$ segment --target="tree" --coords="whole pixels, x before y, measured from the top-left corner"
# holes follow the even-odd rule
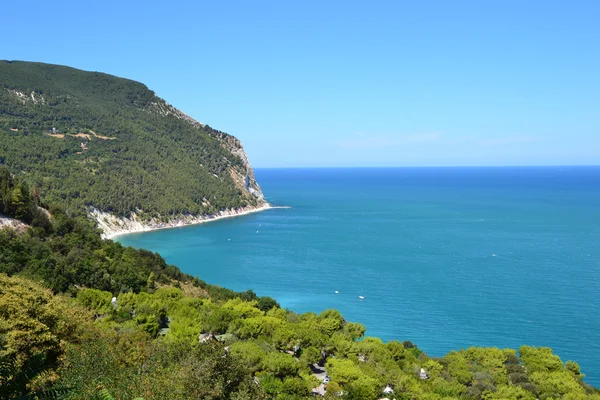
[[[565,365],[565,367],[568,371],[572,373],[575,378],[580,379],[584,379],[585,375],[581,373],[581,371],[580,367],[578,363],[573,361],[567,361]]]
[[[529,372],[543,371],[546,372],[559,371],[564,367],[559,357],[553,354],[551,348],[541,347],[537,348],[528,346],[521,346],[519,349],[520,357]]]
[[[146,285],[148,289],[152,290],[156,289],[156,277],[154,273],[150,271],[150,275],[148,277]]]
[[[441,359],[446,365],[447,370],[449,375],[463,385],[468,385],[473,381],[474,377],[472,370],[472,366],[474,366],[465,356],[463,352],[451,352]]]
[[[0,368],[9,371],[0,375],[0,397],[7,398],[19,397],[49,387],[56,378],[56,370],[64,351],[65,342],[73,338],[80,326],[86,324],[85,316],[76,310],[71,310],[58,299],[52,297],[49,291],[27,280],[0,274]]]
[[[482,394],[481,398],[484,400],[535,400],[536,398],[532,393],[518,386],[501,386],[495,391],[486,391]]]
[[[291,376],[297,373],[300,366],[298,362],[291,356],[287,354],[278,352],[269,352],[263,360],[262,369],[275,375],[276,377],[283,378],[287,376]]]
[[[268,395],[276,396],[282,392],[284,388],[283,383],[280,379],[276,377],[271,374],[264,374],[261,379],[260,382],[263,389]]]
[[[283,381],[283,387],[282,392],[291,396],[294,398],[305,398],[310,395],[310,391],[305,381],[298,377],[286,377]]]
[[[113,309],[111,302],[112,296],[111,292],[102,291],[95,289],[84,289],[77,292],[77,301],[82,305],[89,309],[94,311],[98,315],[110,313]]]
[[[329,309],[324,311],[319,315],[318,319],[320,328],[322,332],[329,336],[331,336],[335,332],[341,329],[344,322],[343,318],[340,313],[340,312],[334,309]]]
[[[354,340],[355,340],[359,339],[363,337],[366,331],[366,330],[365,326],[359,323],[351,322],[349,322],[344,325],[344,331],[348,333],[349,336]]]
[[[350,360],[346,359],[330,358],[327,362],[327,370],[329,375],[331,376],[332,380],[343,386],[359,379],[363,374],[359,367]]]
[[[12,195],[13,195],[12,200],[13,215],[14,215],[16,219],[23,220],[27,220],[30,215],[30,198],[26,184],[22,182],[19,182],[14,189]]]
[[[320,351],[315,348],[315,347],[310,346],[302,350],[300,358],[301,363],[305,365],[311,365],[317,363],[321,360],[322,356]]]
[[[230,353],[239,359],[242,364],[251,372],[256,372],[260,370],[263,364],[263,361],[266,356],[266,352],[257,344],[254,342],[249,342],[239,341],[234,343],[230,347]]]
[[[270,310],[275,307],[279,308],[279,303],[270,297],[266,296],[262,296],[264,297],[260,297],[257,304],[257,308],[261,310],[262,311],[266,312]]]

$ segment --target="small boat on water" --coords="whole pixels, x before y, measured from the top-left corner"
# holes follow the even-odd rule
[[[335,294],[339,294],[339,290],[338,292],[336,289]]]
[[[359,299],[363,300],[365,297],[363,296],[359,296]]]

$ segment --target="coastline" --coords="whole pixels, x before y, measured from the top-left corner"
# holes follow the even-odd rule
[[[201,224],[213,221],[241,216],[278,208],[292,208],[284,206],[273,206],[268,203],[258,206],[224,210],[216,214],[201,216],[184,216],[173,219],[167,222],[153,220],[147,221],[140,221],[134,213],[131,219],[120,217],[94,209],[90,213],[91,217],[97,221],[99,227],[102,231],[101,238],[113,240],[119,236],[135,233],[174,228]]]

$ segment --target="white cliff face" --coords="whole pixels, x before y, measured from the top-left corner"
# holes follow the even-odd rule
[[[231,177],[238,187],[253,198],[252,205],[235,209],[224,210],[212,215],[183,215],[171,217],[167,222],[157,218],[148,220],[139,218],[136,213],[132,213],[130,218],[120,217],[94,208],[90,208],[90,216],[97,221],[99,227],[103,232],[103,239],[129,233],[149,231],[159,229],[170,228],[202,223],[219,219],[239,216],[272,208],[265,199],[261,189],[256,180],[247,156],[239,140],[231,135],[215,131],[207,132],[220,142],[222,147],[242,161],[242,165],[230,166],[229,171]],[[165,116],[172,116],[186,121],[198,129],[202,129],[205,125],[195,120],[158,97],[145,110],[150,113]]]
[[[220,132],[211,132],[209,133],[220,142],[221,146],[234,155],[240,158],[243,164],[243,169],[233,167],[229,169],[232,178],[239,188],[256,198],[259,204],[267,204],[261,189],[255,178],[251,165],[240,141],[233,136]],[[172,115],[179,119],[185,120],[193,126],[199,129],[203,128],[205,125],[197,121],[158,97],[154,100],[146,110],[147,112],[163,116],[167,116]]]
[[[25,229],[29,226],[22,222],[12,218],[7,217],[2,214],[0,214],[0,229],[4,229],[7,228],[16,230],[20,232],[25,231]]]
[[[253,170],[248,159],[247,155],[242,146],[241,142],[236,138],[230,135],[221,133],[216,136],[224,148],[234,155],[240,158],[244,166],[242,170],[235,170],[233,167],[230,172],[234,180],[239,186],[241,188],[256,198],[259,204],[262,203],[266,203],[261,189],[255,178]]]
[[[220,219],[244,215],[273,208],[265,199],[260,187],[256,181],[253,172],[246,155],[240,143],[236,138],[230,136],[227,142],[230,147],[233,142],[232,151],[241,158],[245,165],[246,171],[240,171],[232,167],[230,173],[233,180],[245,191],[256,198],[256,205],[251,205],[235,209],[227,209],[211,215],[184,215],[173,217],[166,222],[161,219],[154,218],[149,220],[139,219],[136,213],[132,213],[131,217],[127,218],[118,216],[93,208],[90,209],[90,216],[97,221],[99,228],[103,231],[102,237],[106,239],[110,239],[116,236],[132,233],[150,231],[160,229],[171,228],[203,223]]]
[[[202,215],[198,216],[184,215],[172,218],[166,222],[158,219],[142,220],[138,219],[137,215],[133,212],[130,218],[120,217],[91,207],[90,216],[97,221],[99,228],[103,231],[102,238],[106,239],[110,239],[116,236],[138,232],[143,232],[161,229],[180,227],[194,224],[198,224],[226,218],[234,217],[262,211],[272,208],[267,202],[259,206],[251,206],[234,209],[224,210],[212,215]]]
[[[43,95],[36,93],[33,90],[31,93],[27,94],[23,92],[19,91],[15,89],[7,89],[9,93],[17,97],[18,100],[23,104],[30,102],[34,104],[46,104],[46,101]]]

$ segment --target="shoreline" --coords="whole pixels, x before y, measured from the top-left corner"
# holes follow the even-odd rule
[[[157,222],[153,220],[147,221],[138,221],[134,213],[130,219],[119,217],[94,209],[90,212],[91,217],[97,221],[99,227],[102,231],[101,238],[113,240],[117,237],[124,236],[129,234],[182,227],[201,224],[219,220],[247,215],[272,209],[291,208],[287,206],[273,206],[267,203],[262,206],[229,210],[225,210],[215,214],[204,216],[185,216],[171,220],[167,222]]]

